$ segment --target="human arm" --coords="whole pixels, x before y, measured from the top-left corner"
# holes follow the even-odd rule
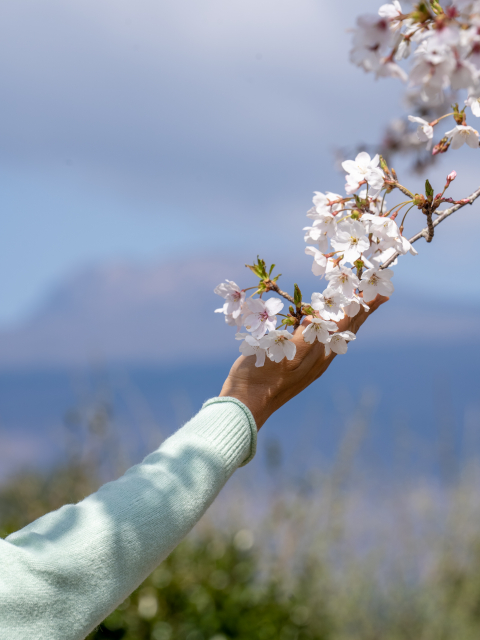
[[[256,442],[256,427],[250,412],[237,399],[215,398],[207,403],[193,419],[162,444],[160,448],[117,480],[104,485],[101,489],[78,504],[65,506],[40,518],[21,530],[0,541],[0,640],[81,640],[127,597],[179,543],[201,517],[235,469],[254,457]]]
[[[272,412],[322,374],[334,358],[324,356],[323,347],[305,344],[299,330],[294,337],[298,348],[297,358],[291,363],[265,367],[262,378],[252,360],[240,358],[234,366],[222,390],[222,397],[209,401],[197,416],[170,438],[157,450],[115,482],[109,483],[77,505],[68,505],[39,519],[0,543],[0,640],[81,640],[132,592],[181,540],[201,517],[235,469],[254,456],[257,429]],[[356,319],[344,321],[340,329],[356,331],[366,318],[361,315]],[[232,397],[223,397],[229,388]],[[248,407],[254,411],[258,426]]]

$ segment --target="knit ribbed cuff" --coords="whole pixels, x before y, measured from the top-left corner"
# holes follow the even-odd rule
[[[250,462],[255,456],[257,444],[257,429],[255,421],[251,412],[242,402],[235,398],[231,397],[217,397],[206,401],[202,407],[202,409],[213,404],[226,403],[235,403],[243,412],[248,422],[248,428],[251,440],[250,441],[250,451],[248,457],[238,466],[244,466]]]
[[[220,453],[225,462],[228,477],[237,467],[245,465],[252,460],[256,452],[257,432],[255,421],[249,409],[237,399],[229,397],[218,397],[206,401],[201,410],[183,429],[195,431],[195,434],[204,438]]]

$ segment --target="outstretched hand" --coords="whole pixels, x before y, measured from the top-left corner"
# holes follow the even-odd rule
[[[325,372],[333,360],[336,354],[332,352],[326,357],[323,343],[316,341],[312,344],[305,343],[302,330],[312,322],[308,316],[295,331],[292,340],[296,346],[296,356],[290,361],[285,359],[278,363],[272,362],[267,358],[263,367],[255,367],[255,357],[240,356],[233,365],[219,395],[237,398],[252,411],[258,430],[272,414],[284,404],[302,391]],[[373,301],[368,303],[370,308],[369,313],[362,308],[354,318],[346,317],[337,323],[340,331],[351,331],[355,334],[364,322],[379,306],[387,301],[387,297],[378,295]]]

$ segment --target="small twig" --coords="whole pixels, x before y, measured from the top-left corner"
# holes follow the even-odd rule
[[[384,181],[387,186],[391,188],[396,188],[398,189],[408,197],[408,198],[413,199],[414,196],[412,192],[411,192],[405,187],[398,182],[398,180],[394,179],[390,180],[386,179]]]
[[[432,232],[434,227],[435,227],[452,214],[461,208],[468,204],[472,204],[480,195],[480,186],[476,191],[471,194],[463,203],[455,205],[445,210],[438,213],[438,218],[432,222]],[[429,231],[428,227],[426,227],[409,239],[410,244],[414,243],[418,240],[423,237],[427,239],[429,235]],[[380,269],[385,269],[397,259],[401,254],[397,252],[389,258],[384,264],[380,266]]]

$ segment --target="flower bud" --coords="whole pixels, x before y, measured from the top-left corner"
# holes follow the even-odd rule
[[[315,311],[312,306],[307,305],[307,306],[302,307],[302,310],[303,314],[313,316],[315,315]]]
[[[453,117],[457,125],[465,125],[466,123],[465,108],[464,106],[462,110],[459,110],[458,103],[456,103],[452,105],[453,113]]]
[[[410,14],[410,18],[415,22],[419,23],[423,23],[427,21],[433,17],[429,10],[426,2],[420,2],[416,7],[414,11]]]
[[[456,179],[457,174],[455,170],[453,170],[449,175],[448,173],[446,187],[448,187],[452,181]]]
[[[444,11],[439,2],[437,1],[439,0],[431,0],[430,3],[432,9],[436,15],[440,15],[444,13]]]
[[[420,208],[422,208],[425,204],[425,197],[421,194],[416,193],[413,199],[413,204]]]
[[[388,166],[383,156],[380,156],[379,161],[380,159],[380,166],[383,171],[388,175],[390,173],[389,170]]]
[[[449,149],[450,143],[447,137],[443,137],[438,144],[433,147],[432,151],[432,155],[434,156],[439,154],[444,153]]]

